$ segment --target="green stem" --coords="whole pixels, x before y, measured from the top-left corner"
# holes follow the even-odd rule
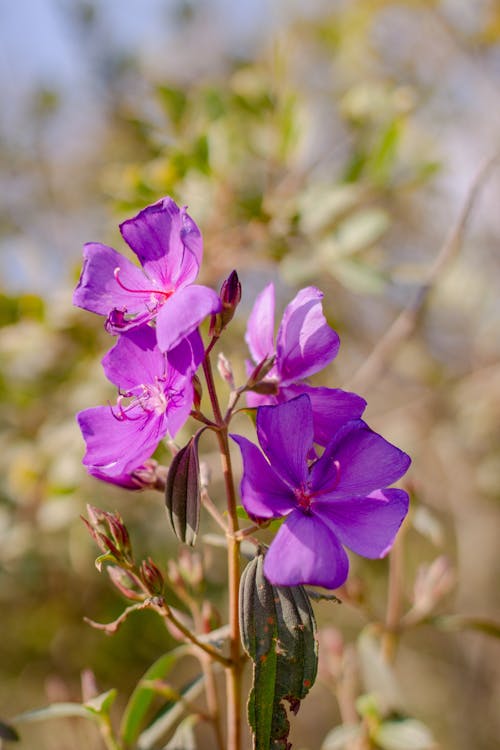
[[[241,660],[239,618],[240,542],[236,535],[239,529],[236,494],[232,470],[228,439],[228,423],[222,416],[215,386],[209,352],[215,342],[213,340],[207,351],[203,365],[204,374],[215,420],[219,428],[216,433],[219,447],[227,500],[228,520],[227,540],[228,544],[228,580],[229,596],[230,662],[226,669],[227,711],[227,750],[240,750],[242,738],[241,715],[241,683],[243,665]]]

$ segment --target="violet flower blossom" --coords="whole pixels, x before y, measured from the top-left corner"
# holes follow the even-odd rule
[[[264,383],[275,384],[276,394],[247,392],[247,402],[250,407],[282,403],[306,392],[312,404],[315,442],[324,446],[345,421],[360,418],[366,406],[366,401],[356,394],[338,389],[310,386],[304,379],[318,372],[336,357],[340,344],[338,335],[327,323],[322,310],[323,293],[313,286],[301,289],[286,308],[279,326],[275,346],[274,339],[274,317],[275,299],[274,286],[271,282],[257,297],[248,321],[245,338],[255,365],[274,355],[275,363],[264,379]],[[254,366],[247,362],[249,375]]]
[[[206,316],[221,311],[221,301],[215,291],[207,287],[193,284],[198,273],[202,255],[202,239],[199,229],[184,208],[179,208],[172,198],[167,197],[151,205],[120,225],[120,230],[124,239],[137,256],[141,264],[140,268],[110,247],[99,243],[87,243],[84,248],[84,264],[81,276],[73,297],[74,304],[92,312],[107,316],[106,327],[110,333],[117,334],[156,319],[158,345],[161,351],[169,351],[195,331]]]
[[[117,343],[104,358],[102,362],[107,378],[119,388],[119,395],[115,406],[99,406],[81,411],[77,417],[87,448],[83,461],[89,473],[116,484],[131,487],[134,475],[144,467],[144,462],[151,457],[159,442],[167,433],[173,438],[189,417],[193,400],[193,389],[191,378],[183,375],[171,364],[157,346],[154,328],[146,325],[120,335]]]
[[[258,438],[264,454],[251,442],[242,436],[231,435],[241,449],[243,464],[241,492],[243,505],[252,518],[261,520],[286,517],[265,556],[264,571],[271,584],[287,586],[306,584],[318,585],[332,589],[341,586],[347,579],[349,564],[343,545],[366,558],[381,558],[388,552],[408,509],[408,494],[400,489],[384,489],[403,475],[410,464],[409,456],[374,432],[361,419],[347,422],[328,443],[322,456],[312,462],[308,462],[313,442],[313,414],[309,397],[304,394],[288,402],[275,406],[263,406],[258,409],[256,426]]]

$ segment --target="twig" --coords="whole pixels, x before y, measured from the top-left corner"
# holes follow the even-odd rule
[[[345,388],[365,391],[373,384],[386,368],[388,363],[396,349],[412,334],[418,322],[419,315],[431,291],[448,265],[459,252],[462,244],[467,224],[480,190],[492,169],[500,158],[499,152],[483,164],[470,188],[458,219],[448,234],[434,262],[429,269],[413,299],[401,312],[360,367],[349,380]]]

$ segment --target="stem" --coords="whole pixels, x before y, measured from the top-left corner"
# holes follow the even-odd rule
[[[382,652],[387,662],[393,662],[395,657],[401,616],[401,591],[403,560],[403,544],[404,530],[401,530],[394,544],[389,556],[388,594],[385,623],[385,631],[382,642]]]
[[[219,445],[222,469],[226,493],[228,513],[228,529],[227,533],[228,547],[228,580],[229,596],[230,662],[226,669],[227,711],[227,750],[241,750],[242,729],[241,724],[241,681],[243,664],[240,657],[240,635],[239,622],[240,540],[236,537],[239,527],[237,512],[237,505],[228,440],[228,424],[223,418],[217,396],[209,354],[212,346],[209,346],[203,363],[203,368],[215,420],[220,429],[216,432]]]
[[[172,623],[184,636],[188,640],[195,646],[207,654],[214,660],[219,662],[227,668],[230,664],[230,660],[223,656],[222,654],[209,644],[204,643],[197,639],[195,635],[174,615],[166,603],[164,601],[160,602],[151,602],[150,606],[155,609],[164,617],[169,619]]]

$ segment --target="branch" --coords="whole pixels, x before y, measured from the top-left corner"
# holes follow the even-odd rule
[[[437,256],[424,278],[413,299],[401,312],[360,367],[354,374],[345,386],[349,389],[364,390],[368,389],[384,371],[397,348],[411,335],[417,326],[419,315],[431,291],[449,264],[458,254],[461,249],[467,224],[480,191],[490,173],[500,158],[499,152],[483,164],[470,188],[458,219],[448,234]]]

